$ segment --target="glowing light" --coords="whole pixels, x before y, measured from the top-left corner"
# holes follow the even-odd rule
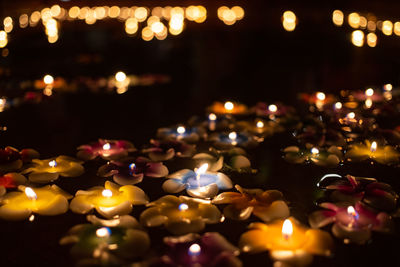
[[[142,29],[142,39],[145,41],[150,41],[152,40],[154,36],[154,32],[152,31],[150,27],[147,26]]]
[[[217,120],[217,116],[213,113],[210,113],[208,117],[209,119],[209,120],[213,121]]]
[[[138,28],[138,22],[136,18],[130,18],[126,20],[125,25],[125,29],[126,33],[131,34],[135,34],[137,32]]]
[[[102,238],[111,236],[110,235],[110,229],[106,227],[103,227],[96,230],[96,236]]]
[[[43,81],[46,85],[50,85],[54,83],[54,78],[50,75],[45,75],[43,79]]]
[[[373,103],[373,101],[369,98],[365,100],[365,107],[367,108],[371,108],[371,107]]]
[[[377,44],[377,36],[376,34],[371,32],[372,33],[368,33],[367,36],[367,42],[368,46],[373,47],[375,47]]]
[[[209,164],[207,163],[205,163],[202,165],[197,169],[195,171],[197,175],[198,176],[202,174],[205,174],[206,173],[209,166]]]
[[[32,200],[36,200],[37,199],[37,195],[33,189],[29,187],[26,187],[24,191],[26,195],[28,198],[28,199]]]
[[[282,235],[285,240],[287,240],[292,236],[293,232],[293,226],[290,220],[288,219],[286,219],[283,224],[282,229]]]
[[[395,22],[397,23],[394,23],[393,31],[395,35],[400,36],[400,22]]]
[[[29,24],[29,16],[26,14],[22,14],[19,18],[19,24],[21,28],[26,28]]]
[[[181,203],[178,208],[180,211],[184,211],[188,210],[189,206],[185,203]]]
[[[355,219],[358,219],[359,215],[358,214],[354,208],[353,206],[348,206],[347,211],[348,215],[352,216],[354,220]]]
[[[163,31],[165,27],[163,23],[158,21],[156,22],[155,22],[151,25],[151,29],[155,34],[159,34]]]
[[[243,18],[245,14],[245,12],[243,8],[239,6],[235,6],[230,9],[235,13],[236,17],[236,20],[240,20],[243,19]]]
[[[117,6],[113,6],[109,9],[108,16],[111,18],[117,18],[120,14],[121,11],[119,7]]]
[[[325,100],[326,96],[323,92],[317,92],[316,94],[316,98],[321,101]]]
[[[258,121],[256,125],[258,129],[259,128],[263,128],[264,126],[264,122],[262,121]]]
[[[367,23],[367,29],[372,32],[373,31],[375,31],[377,26],[376,25],[375,21],[369,20]]]
[[[58,17],[61,13],[61,7],[58,5],[54,5],[50,8],[50,12],[51,16],[56,17]]]
[[[278,109],[276,105],[274,104],[272,104],[268,106],[268,110],[271,112],[275,113]]]
[[[285,11],[283,14],[282,18],[283,18],[282,22],[283,26],[286,31],[294,31],[296,26],[296,23],[297,19],[295,13],[291,11]]]
[[[352,32],[352,41],[353,45],[357,46],[358,47],[362,47],[364,43],[364,33],[360,30],[356,30]]]
[[[36,11],[31,14],[29,23],[31,27],[32,27],[36,26],[39,21],[41,17],[41,13],[38,11]]]
[[[340,102],[336,102],[335,105],[335,109],[341,109],[342,107],[342,103]]]
[[[7,33],[4,31],[0,31],[0,48],[4,48],[7,45],[8,41]]]
[[[104,189],[102,192],[102,196],[108,198],[112,197],[112,195],[113,195],[111,190],[108,189]]]
[[[231,139],[233,141],[235,141],[237,138],[237,133],[235,132],[230,132],[228,136],[230,140]]]
[[[140,22],[141,22],[145,21],[148,15],[148,13],[147,9],[143,7],[140,7],[136,9],[134,13],[135,18]]]
[[[33,213],[29,218],[30,223],[31,222],[34,221],[35,217],[35,216]]]
[[[180,125],[177,129],[177,133],[180,134],[184,134],[186,130],[185,127],[181,126]]]
[[[365,91],[365,95],[370,97],[371,96],[374,94],[374,90],[371,88],[369,88]]]
[[[102,150],[110,150],[111,148],[111,147],[110,143],[105,143],[107,144],[104,144],[102,148],[104,149]]]
[[[340,10],[334,10],[332,14],[332,19],[333,23],[337,26],[342,26],[344,21],[344,15],[342,11]]]
[[[348,19],[348,23],[351,27],[356,29],[357,28],[359,27],[360,21],[360,17],[358,13],[354,12],[354,13],[349,14]]]
[[[193,244],[189,247],[189,251],[188,252],[190,256],[198,256],[200,254],[201,250],[201,248],[199,244],[193,243],[195,244]]]
[[[55,160],[51,160],[48,164],[49,166],[53,168],[57,166],[57,162]]]
[[[347,118],[350,119],[354,119],[355,117],[355,113],[353,112],[351,112],[347,114]]]
[[[120,71],[115,74],[115,78],[118,82],[122,82],[126,80],[126,78],[127,78],[125,73],[121,71]]]
[[[393,87],[392,84],[385,84],[384,86],[384,90],[387,91],[392,91]]]
[[[6,17],[3,21],[4,27],[4,31],[8,33],[10,33],[13,29],[13,19],[10,17]]]
[[[393,23],[391,21],[387,20],[382,22],[382,31],[385,35],[389,35],[388,36],[392,34],[393,30]]]
[[[375,141],[374,140],[371,144],[370,150],[372,151],[370,152],[375,152],[377,149],[377,142]]]
[[[68,12],[68,15],[69,17],[74,19],[78,17],[80,13],[80,8],[78,6],[74,6],[70,8]]]
[[[311,152],[314,156],[315,155],[319,154],[319,149],[315,147],[314,146],[311,150]]]
[[[232,102],[228,101],[224,104],[224,108],[228,111],[232,111],[234,108],[234,104]]]
[[[134,169],[135,171],[136,165],[135,163],[131,163],[129,166],[129,169],[133,171]]]

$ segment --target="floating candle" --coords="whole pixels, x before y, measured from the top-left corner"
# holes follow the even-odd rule
[[[152,162],[148,159],[143,157],[139,157],[137,158],[126,158],[121,161],[112,161],[100,167],[97,174],[102,177],[108,177],[112,176],[115,182],[121,185],[135,184],[141,182],[145,176],[148,177],[158,178],[168,176],[168,169],[163,163],[159,162]]]
[[[209,141],[212,141],[215,147],[225,149],[232,148],[236,146],[245,147],[254,147],[258,145],[258,141],[263,141],[260,139],[255,138],[255,136],[249,133],[245,132],[240,132],[230,131],[232,132],[222,133],[215,133],[211,135],[210,134]]]
[[[197,234],[189,234],[178,237],[168,237],[164,238],[164,242],[168,247],[165,255],[164,255],[151,265],[151,267],[160,266],[193,266],[204,267],[212,265],[213,266],[238,267],[243,265],[237,257],[239,254],[239,249],[230,244],[223,236],[218,233],[213,232],[211,233],[206,233],[201,236]]]
[[[106,218],[111,218],[117,215],[124,215],[130,213],[133,205],[143,205],[148,203],[148,198],[143,190],[135,186],[130,185],[122,186],[121,187],[107,180],[104,187],[98,186],[90,189],[86,191],[82,190],[77,191],[70,205],[71,210],[76,213],[85,214],[94,209],[100,214]]]
[[[59,176],[68,177],[74,177],[82,175],[84,172],[84,168],[81,164],[82,162],[73,158],[66,156],[57,156],[59,157],[48,159],[42,160],[34,159],[32,160],[33,166],[26,169],[22,172],[25,174],[29,173],[29,181],[39,183],[44,183],[51,182],[59,178]]]
[[[349,161],[361,161],[369,159],[376,162],[387,165],[391,165],[399,162],[400,157],[400,153],[391,146],[387,145],[383,146],[378,146],[378,143],[375,141],[371,142],[366,139],[364,143],[356,144],[351,145],[345,155],[346,159]]]
[[[214,224],[223,220],[223,217],[217,207],[204,200],[182,196],[178,197],[168,195],[146,205],[150,207],[140,214],[140,222],[147,227],[152,227],[164,225],[168,231],[176,235],[181,235],[196,232],[203,230],[206,224]]]
[[[15,171],[21,169],[24,163],[28,163],[29,162],[33,159],[39,157],[39,153],[36,151],[32,149],[24,149],[20,151],[15,148],[9,146],[2,149],[0,149],[0,172],[4,172],[3,173]]]
[[[289,146],[282,151],[285,153],[284,157],[286,161],[297,164],[306,162],[307,163],[311,162],[319,166],[335,167],[342,161],[343,155],[337,146],[332,146],[327,149],[318,148],[316,147],[300,149],[299,147],[295,146]]]
[[[147,153],[150,159],[154,161],[164,161],[172,159],[176,156],[181,157],[191,157],[194,153],[196,149],[195,145],[190,145],[183,141],[177,140],[155,140],[151,139],[150,142],[151,146],[150,148],[146,148],[142,150],[143,153]]]
[[[218,193],[219,189],[225,190],[232,188],[232,183],[228,176],[222,173],[218,172],[213,172],[207,171],[208,167],[207,162],[198,168],[193,171],[188,169],[184,169],[174,173],[167,176],[168,180],[164,182],[163,187],[164,191],[171,193],[177,193],[183,191],[185,188],[187,193],[191,196],[203,198],[212,198]]]
[[[97,157],[101,157],[107,160],[114,160],[128,156],[129,153],[137,151],[133,144],[127,141],[123,140],[111,140],[99,139],[99,141],[86,145],[81,145],[78,149],[77,157],[83,160],[91,160]]]
[[[391,223],[390,218],[386,213],[382,212],[376,213],[358,201],[354,206],[341,207],[331,203],[322,203],[319,205],[327,210],[317,211],[309,215],[309,223],[314,228],[319,228],[327,225],[333,223],[332,232],[337,238],[341,239],[346,243],[355,242],[353,243],[363,244],[371,238],[371,231],[377,231],[386,232],[390,230],[390,225]]]
[[[12,188],[16,188],[20,185],[23,185],[27,183],[27,182],[26,178],[22,175],[18,173],[7,173],[7,174],[0,176],[0,196],[4,195],[5,194],[7,189]]]
[[[255,253],[269,250],[271,258],[275,261],[279,262],[285,266],[304,266],[312,262],[313,255],[330,256],[332,252],[333,245],[333,241],[328,233],[320,230],[309,229],[301,225],[293,218],[283,220],[278,220],[270,224],[257,223],[253,223],[249,225],[250,230],[242,235],[239,242],[239,246],[243,252]]]
[[[65,192],[55,185],[50,185],[39,188],[26,187],[21,185],[17,188],[22,192],[11,192],[2,197],[0,201],[0,218],[7,220],[22,220],[27,219],[34,213],[49,216],[62,214],[68,211],[68,201],[72,196]]]
[[[224,103],[220,102],[214,102],[213,105],[208,108],[209,111],[218,115],[222,114],[229,115],[229,114],[236,115],[246,114],[248,111],[248,109],[246,105],[240,103],[229,101],[228,101]]]
[[[282,193],[276,190],[270,190],[264,191],[260,189],[247,189],[243,188],[236,184],[235,187],[239,192],[224,192],[215,197],[212,201],[213,204],[228,204],[223,210],[225,217],[237,220],[245,220],[249,218],[251,214],[252,214],[266,222],[269,222],[276,219],[283,219],[288,217],[290,213],[287,204],[283,201],[283,197]]]
[[[198,142],[201,138],[205,138],[206,136],[206,131],[201,127],[196,127],[186,128],[183,126],[177,126],[179,127],[163,128],[159,128],[157,131],[157,138],[162,139],[164,139],[181,140],[189,143],[193,143]]]

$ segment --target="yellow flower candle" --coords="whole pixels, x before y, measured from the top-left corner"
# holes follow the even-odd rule
[[[28,218],[34,213],[42,215],[56,215],[65,213],[68,209],[68,201],[72,196],[65,192],[55,185],[50,185],[39,188],[34,188],[22,186],[17,187],[22,191],[18,191],[10,192],[0,199],[0,218],[7,220],[22,220]]]
[[[331,256],[333,245],[333,241],[330,235],[323,231],[304,227],[293,218],[290,218],[285,220],[278,220],[271,224],[253,223],[249,226],[250,230],[242,235],[239,242],[239,247],[245,252],[255,253],[270,250],[271,259],[291,265],[299,266],[303,266],[311,263],[314,255]]]
[[[399,162],[400,153],[393,148],[393,147],[388,145],[384,146],[379,146],[376,141],[371,142],[368,140],[366,140],[365,143],[357,144],[350,146],[350,147],[345,156],[348,161],[362,161],[368,159],[375,161],[382,164],[390,165]]]
[[[46,183],[51,182],[59,178],[60,175],[66,177],[74,177],[82,175],[84,171],[84,167],[82,166],[82,162],[73,158],[66,156],[57,156],[59,157],[42,160],[36,159],[32,159],[33,166],[23,171],[24,174],[29,173],[29,179],[31,182],[42,183]]]
[[[138,187],[130,185],[122,186],[121,187],[107,180],[104,187],[99,186],[91,188],[87,191],[79,190],[76,194],[70,205],[71,210],[76,213],[85,214],[94,209],[103,216],[107,218],[111,218],[117,215],[125,215],[131,212],[133,205],[143,205],[148,203],[148,198],[144,191]]]

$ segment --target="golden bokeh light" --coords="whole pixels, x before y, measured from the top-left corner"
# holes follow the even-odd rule
[[[372,33],[368,33],[367,36],[367,42],[368,46],[373,47],[375,47],[377,44],[377,36],[376,34],[371,32]]]
[[[291,11],[285,11],[283,14],[282,18],[282,22],[283,28],[287,31],[294,31],[296,27],[297,19],[295,13]]]
[[[243,18],[245,14],[244,9],[242,7],[238,6],[234,6],[233,8],[232,6],[232,11],[234,12],[236,16],[236,20],[240,20],[243,19]]]
[[[354,12],[350,14],[349,13],[348,19],[348,23],[351,27],[356,29],[359,28],[360,24],[360,17],[358,13]]]
[[[382,33],[389,36],[390,35],[392,35],[393,29],[393,23],[391,21],[387,20],[382,22]]]
[[[148,13],[147,9],[143,7],[138,7],[140,8],[135,9],[134,15],[136,19],[140,22],[141,22],[145,21],[148,15]]]
[[[125,30],[127,34],[131,34],[131,35],[136,33],[138,29],[138,22],[136,18],[130,18],[126,20],[125,25]]]
[[[26,28],[29,24],[29,16],[26,14],[22,14],[19,18],[19,24],[20,28]]]
[[[360,30],[356,30],[352,32],[352,41],[353,45],[357,46],[358,47],[362,47],[364,43],[364,33]]]
[[[7,45],[8,41],[7,33],[6,32],[2,30],[1,32],[0,30],[0,48],[4,48]]]
[[[393,31],[395,35],[400,36],[400,22],[395,22],[397,23],[394,23]]]
[[[69,17],[74,19],[78,17],[80,13],[80,8],[78,6],[74,6],[70,8],[68,12],[68,15]]]
[[[334,10],[332,14],[332,19],[333,23],[337,26],[342,26],[344,21],[344,15],[342,11],[340,10]]]
[[[121,11],[119,7],[117,6],[113,6],[109,9],[108,14],[108,16],[111,18],[117,18],[120,14]]]
[[[149,26],[147,26],[142,29],[142,39],[146,41],[151,41],[154,37],[154,33]]]

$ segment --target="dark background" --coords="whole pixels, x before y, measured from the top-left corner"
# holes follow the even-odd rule
[[[347,15],[351,12],[374,13],[379,19],[397,21],[400,4],[383,1],[332,1],[328,4],[323,1],[308,2],[292,1],[218,1],[218,5],[212,1],[123,1],[4,1],[0,1],[0,17],[10,16],[16,17],[25,12],[31,12],[56,3],[64,7],[90,5],[137,5],[154,6],[202,4],[208,9],[207,21],[201,25],[190,21],[180,36],[169,36],[166,40],[145,42],[138,36],[128,37],[121,22],[107,20],[88,25],[81,21],[62,22],[59,41],[53,45],[48,43],[42,26],[21,29],[16,25],[9,37],[9,56],[0,59],[0,66],[3,71],[0,77],[0,93],[7,96],[18,95],[18,81],[40,79],[47,73],[72,80],[79,76],[108,77],[121,69],[128,74],[163,74],[171,77],[171,83],[149,87],[134,87],[122,95],[103,93],[95,94],[81,88],[78,93],[54,93],[53,97],[39,104],[25,104],[0,113],[0,125],[7,126],[8,130],[0,133],[0,147],[10,145],[20,149],[30,147],[39,150],[43,158],[64,154],[75,155],[77,146],[100,138],[129,139],[139,148],[153,137],[157,128],[185,121],[191,116],[203,114],[205,108],[215,100],[233,99],[252,105],[259,101],[273,102],[278,100],[298,106],[297,93],[321,91],[336,93],[343,89],[364,89],[370,86],[380,86],[386,83],[398,84],[400,76],[400,36],[385,36],[378,31],[378,45],[374,48],[353,46],[350,41],[351,29],[346,23],[340,28],[332,24],[331,16],[333,9],[340,9]],[[400,174],[398,169],[379,166],[352,165],[330,170],[308,166],[291,165],[282,161],[280,149],[293,141],[288,134],[282,134],[267,141],[253,153],[254,168],[262,169],[256,177],[233,177],[234,181],[248,187],[276,188],[282,191],[290,203],[293,215],[305,223],[310,212],[315,209],[314,202],[316,197],[315,182],[323,175],[329,172],[375,177],[390,183],[399,191],[399,183],[395,180]],[[0,222],[0,266],[28,265],[37,266],[70,266],[72,262],[68,255],[68,248],[58,246],[57,242],[72,225],[85,222],[85,217],[70,213],[49,218],[41,217],[32,223],[24,222]],[[400,265],[397,253],[398,232],[391,235],[374,235],[374,241],[364,246],[343,246],[338,240],[336,257],[332,259],[317,258],[313,266],[353,266]],[[101,183],[105,180],[94,177],[100,162],[86,164],[87,174],[75,180],[61,179],[56,182],[70,193]],[[232,6],[238,4],[245,8],[245,18],[232,26],[227,26],[215,15],[219,5]],[[245,231],[247,223],[230,222],[224,224],[206,227],[206,231],[219,231],[236,244],[241,233]],[[285,10],[294,10],[299,22],[294,33],[283,30],[280,17]],[[266,253],[255,256],[241,256],[246,266],[272,266]],[[150,180],[140,184],[153,200],[162,195],[159,181]],[[164,230],[149,229],[155,250],[161,248],[161,238],[167,234]],[[77,59],[82,56],[97,57],[100,61],[81,64]],[[186,162],[168,162],[171,171],[183,168]],[[137,208],[134,213],[137,218],[143,208]]]

